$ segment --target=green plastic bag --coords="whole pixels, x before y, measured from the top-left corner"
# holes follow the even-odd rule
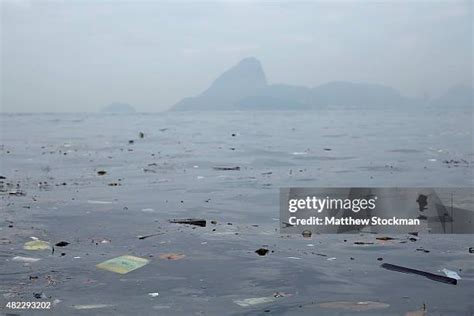
[[[108,260],[96,265],[96,267],[102,269],[110,271],[121,274],[125,274],[132,271],[142,267],[149,263],[149,260],[142,258],[128,255],[124,255]]]

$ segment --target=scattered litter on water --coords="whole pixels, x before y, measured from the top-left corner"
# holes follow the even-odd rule
[[[107,174],[107,172],[103,170],[99,170],[98,172],[97,170],[97,175],[102,176],[106,174]]]
[[[330,257],[326,259],[329,261],[337,260],[336,259],[336,257]]]
[[[102,269],[121,274],[125,274],[142,267],[149,263],[148,259],[128,255],[124,255],[108,260],[96,265],[96,267]]]
[[[302,258],[296,257],[290,257],[292,256],[286,258],[290,259],[299,260]]]
[[[159,295],[159,293],[157,292],[151,292],[153,293],[148,293],[149,296],[154,297],[158,297]]]
[[[410,274],[414,274],[423,276],[434,281],[451,284],[455,285],[457,284],[457,280],[455,278],[447,277],[423,271],[396,265],[391,264],[387,263],[382,263],[381,267],[388,270],[400,272]]]
[[[313,233],[309,230],[305,230],[302,232],[302,236],[305,238],[311,238],[312,234]]]

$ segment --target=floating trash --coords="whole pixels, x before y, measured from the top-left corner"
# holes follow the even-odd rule
[[[234,303],[242,307],[249,307],[249,306],[262,304],[274,302],[276,299],[276,298],[272,296],[273,297],[263,297],[251,298],[240,300],[234,300]]]
[[[125,274],[142,267],[149,263],[148,259],[128,255],[124,255],[108,260],[96,265],[96,267],[102,269],[121,274]]]
[[[153,293],[148,293],[149,296],[154,297],[158,297],[159,295],[159,293],[157,292],[151,292]]]
[[[227,171],[239,171],[240,169],[239,165],[234,167],[213,167],[214,170]]]
[[[404,267],[387,263],[385,263],[380,266],[385,269],[404,273],[411,274],[415,274],[423,276],[434,281],[451,284],[456,285],[457,283],[457,279],[443,276],[423,271]]]
[[[440,271],[442,272],[448,277],[458,280],[461,280],[461,278],[457,272],[444,268]]]
[[[256,253],[260,256],[266,256],[264,255],[268,254],[269,250],[265,248],[260,248],[255,251],[255,253]]]
[[[113,307],[115,305],[105,304],[90,304],[88,305],[74,305],[72,306],[76,309],[82,310],[93,309],[105,308],[109,307]]]
[[[174,260],[178,260],[182,259],[186,257],[184,254],[172,253],[166,253],[159,255],[160,260],[161,259]]]
[[[55,246],[61,247],[65,247],[69,245],[71,243],[64,241],[63,241],[56,243]]]
[[[42,250],[51,249],[51,247],[49,243],[44,241],[38,240],[34,240],[25,243],[23,248],[26,250]]]
[[[87,203],[92,204],[112,204],[112,202],[108,201],[104,201],[92,200],[88,200]]]
[[[26,257],[20,256],[16,256],[12,258],[12,261],[15,261],[29,263],[37,262],[38,261],[42,259],[38,258]]]
[[[169,223],[182,224],[193,225],[202,227],[206,227],[206,220],[202,219],[173,219],[169,221],[171,222]]]

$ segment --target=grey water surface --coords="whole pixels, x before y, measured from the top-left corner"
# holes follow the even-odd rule
[[[381,187],[473,187],[473,157],[472,110],[423,110],[385,111],[342,109],[310,112],[172,112],[152,114],[1,114],[1,179],[0,266],[0,312],[13,314],[190,315],[257,315],[263,313],[282,315],[326,314],[400,315],[426,307],[430,315],[471,315],[474,310],[474,255],[468,252],[474,244],[473,235],[390,235],[396,240],[381,242],[372,235],[314,235],[309,239],[296,235],[281,235],[279,231],[279,187],[356,186]],[[440,283],[422,277],[385,270],[380,267],[383,261],[439,274],[443,267],[456,272],[463,278],[456,285]],[[127,254],[149,259],[148,265],[124,275],[98,269],[95,265],[108,259]],[[320,303],[335,301],[372,301],[390,304],[386,308],[359,312],[321,307]],[[11,310],[4,307],[8,301],[50,301],[54,306],[48,311]],[[69,246],[40,251],[23,250],[23,246],[33,237],[52,243],[67,241]],[[207,220],[207,227],[172,224],[167,221],[175,218],[201,218]],[[272,297],[274,301],[243,307],[234,302],[255,297]],[[181,260],[160,259],[162,253],[185,254]],[[12,260],[17,256],[40,258],[37,262],[28,263]],[[261,246],[271,251],[264,257],[255,253]],[[87,310],[79,310],[78,305],[104,304]],[[236,167],[240,170],[217,170],[213,167]],[[367,245],[356,245],[355,241],[374,242]],[[102,177],[96,173],[102,170],[107,172]],[[158,234],[141,240],[137,237]]]

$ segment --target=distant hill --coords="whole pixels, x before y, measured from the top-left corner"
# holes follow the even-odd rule
[[[343,106],[348,107],[367,107],[404,106],[414,104],[414,100],[407,99],[394,89],[387,86],[372,84],[344,82],[331,82],[313,88],[281,84],[269,85],[260,62],[254,57],[244,59],[218,77],[207,90],[196,96],[183,99],[170,109],[176,111],[228,110],[304,110]]]
[[[467,107],[472,107],[474,98],[474,91],[471,87],[460,85],[451,88],[445,93],[441,96],[431,102],[431,105],[438,107],[450,107],[450,108],[454,107],[458,108]]]
[[[101,109],[101,112],[108,113],[132,113],[136,112],[135,110],[130,104],[126,103],[116,102],[114,102],[110,104]]]

